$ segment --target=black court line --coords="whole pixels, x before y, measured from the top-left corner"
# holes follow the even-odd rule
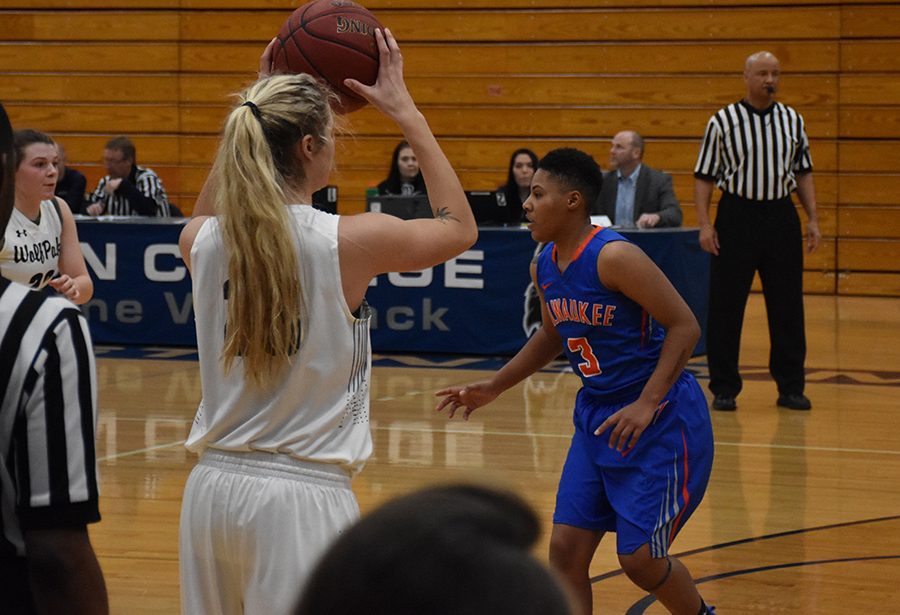
[[[900,520],[900,515],[889,516],[832,524],[807,528],[803,528],[731,541],[709,546],[672,554],[675,557],[682,558],[701,553],[714,551],[739,545],[770,540],[787,536],[809,533],[834,529],[887,521]],[[590,578],[590,583],[595,583],[624,574],[622,568]]]
[[[782,569],[840,563],[900,559],[900,555],[887,555],[883,556],[877,556],[846,558],[792,562],[733,571],[712,575],[695,580],[696,585],[717,580],[738,576]],[[656,597],[652,595],[647,595],[629,608],[624,615],[641,615],[656,601]]]

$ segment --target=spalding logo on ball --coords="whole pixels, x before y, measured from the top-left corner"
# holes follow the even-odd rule
[[[364,106],[366,101],[344,86],[343,79],[352,78],[366,85],[373,85],[376,81],[379,63],[379,56],[374,34],[375,28],[383,28],[373,14],[364,7],[349,0],[315,0],[295,10],[279,31],[277,43],[273,59],[273,68],[278,72],[307,73],[327,83],[340,96],[340,112],[348,113]]]

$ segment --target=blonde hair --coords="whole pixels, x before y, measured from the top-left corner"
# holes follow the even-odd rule
[[[225,370],[229,372],[236,357],[242,357],[246,379],[261,389],[273,383],[300,346],[303,315],[298,256],[295,246],[295,233],[287,206],[286,186],[299,184],[305,178],[301,162],[295,157],[295,146],[305,135],[312,135],[321,145],[327,138],[332,116],[329,104],[334,95],[308,74],[274,75],[258,81],[239,96],[241,103],[227,117],[213,172],[216,188],[215,203],[228,256],[228,280],[226,333],[222,359]]]

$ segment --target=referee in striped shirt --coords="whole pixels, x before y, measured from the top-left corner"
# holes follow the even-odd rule
[[[97,412],[95,364],[86,322],[79,309],[64,298],[47,296],[0,277],[0,613],[7,615],[58,614],[107,615],[108,601],[103,576],[88,536],[86,525],[99,520],[95,441]],[[14,204],[14,153],[11,128],[4,109],[0,104],[0,242]]]
[[[802,116],[790,107],[774,100],[781,72],[777,57],[764,50],[747,57],[744,73],[746,97],[717,111],[709,120],[695,170],[695,202],[702,249],[713,254],[711,262],[707,352],[714,409],[735,410],[742,383],[738,368],[739,350],[744,311],[755,271],[760,273],[770,330],[770,371],[778,387],[777,405],[797,410],[809,410],[812,404],[804,394],[804,366],[806,351],[803,303],[803,248],[801,224],[790,195],[795,189],[808,217],[805,245],[810,253],[817,248],[821,240],[816,211],[816,202],[808,140]],[[709,209],[714,185],[722,190],[714,226],[710,223]]]
[[[136,149],[131,140],[123,136],[119,136],[107,141],[102,158],[109,174],[100,179],[94,192],[88,197],[85,213],[92,216],[104,215],[127,216],[170,217],[171,209],[167,194],[159,177],[152,169],[136,165]]]

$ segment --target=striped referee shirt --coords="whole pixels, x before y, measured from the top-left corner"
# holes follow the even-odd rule
[[[813,171],[808,141],[802,116],[789,106],[776,102],[764,111],[759,111],[743,100],[724,107],[713,115],[708,123],[694,173],[695,177],[714,182],[723,191],[745,199],[757,201],[773,201],[788,197],[796,188],[796,176]]]
[[[7,560],[24,555],[23,529],[43,529],[82,526],[99,520],[95,435],[97,417],[95,364],[87,324],[79,309],[62,297],[50,297],[13,282],[0,278],[0,437],[0,559]]]
[[[111,196],[106,189],[107,183],[112,179],[108,174],[98,182],[98,186],[88,199],[88,204],[101,203],[104,207],[103,214],[107,215],[130,216],[145,216],[166,217],[170,216],[168,197],[160,179],[152,169],[142,167],[134,165],[128,177],[124,178],[118,189]]]

